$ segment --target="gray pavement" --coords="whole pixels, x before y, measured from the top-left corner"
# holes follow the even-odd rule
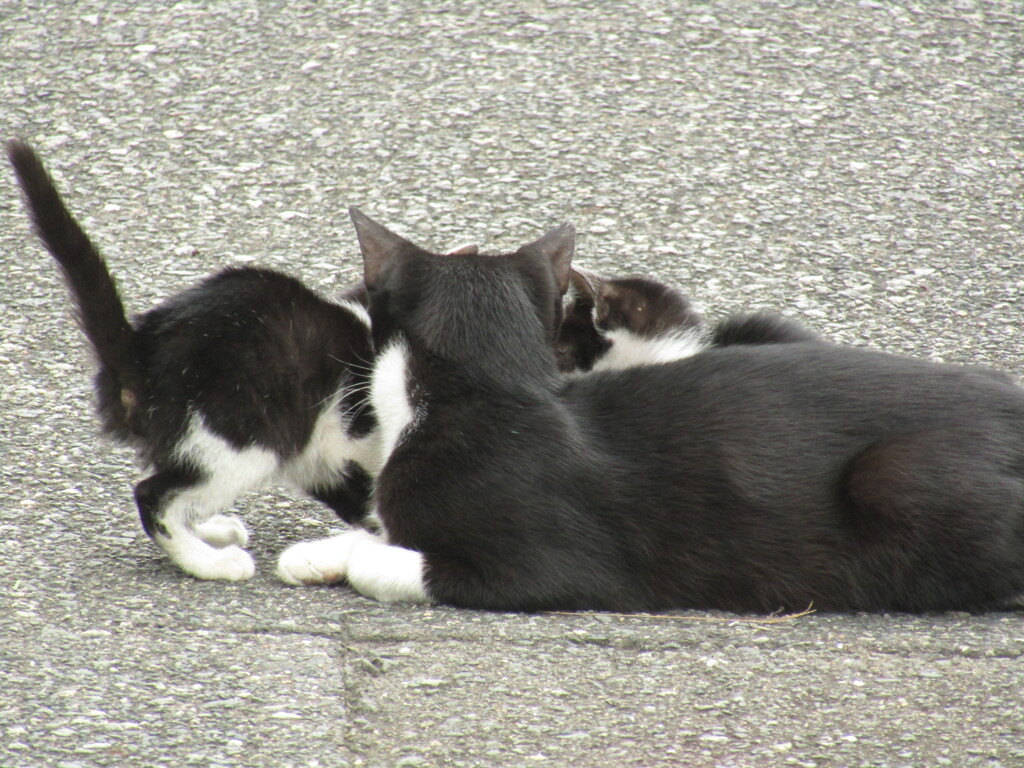
[[[683,286],[711,316],[752,307],[778,307],[840,341],[1024,373],[1024,143],[1024,9],[1014,1],[621,4],[515,3],[11,2],[0,4],[0,133],[34,141],[116,271],[134,309],[141,309],[219,266],[252,261],[288,269],[323,291],[337,290],[357,274],[356,247],[344,211],[350,203],[411,238],[439,247],[475,239],[490,249],[511,248],[566,218],[579,227],[579,262],[608,271],[650,273]],[[89,358],[52,263],[31,238],[11,173],[3,169],[0,186],[0,767],[147,766],[1024,766],[1024,614],[814,615],[774,625],[711,612],[658,617],[510,615],[375,604],[343,589],[292,589],[274,580],[275,554],[292,541],[323,535],[336,525],[326,511],[284,490],[248,498],[239,508],[253,530],[258,576],[240,585],[196,582],[175,570],[143,536],[132,504],[133,454],[99,439],[91,407]]]

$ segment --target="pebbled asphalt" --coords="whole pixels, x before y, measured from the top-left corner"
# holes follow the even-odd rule
[[[926,357],[1024,371],[1024,176],[1024,11],[1011,0],[942,2],[554,3],[525,0],[506,7],[474,3],[14,2],[0,4],[0,135],[26,137],[41,151],[77,214],[110,260],[133,309],[141,309],[222,265],[253,262],[290,270],[324,292],[338,290],[358,274],[355,241],[344,211],[351,204],[413,239],[435,247],[476,240],[489,249],[512,249],[566,218],[577,225],[579,262],[604,271],[649,273],[684,287],[711,318],[739,309],[775,307],[838,340]],[[238,506],[254,534],[255,580],[239,585],[197,582],[176,571],[142,535],[131,501],[133,454],[99,439],[91,407],[91,364],[53,265],[33,240],[9,169],[0,190],[0,766],[599,766],[1024,767],[1024,614],[813,615],[772,624],[724,614],[682,612],[668,616],[514,615],[375,604],[344,589],[292,589],[273,578],[274,557],[289,542],[325,534],[337,525],[325,510],[284,490],[252,496]]]

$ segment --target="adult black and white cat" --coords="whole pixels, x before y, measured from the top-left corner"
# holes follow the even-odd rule
[[[573,230],[563,226],[508,256],[446,257],[429,253],[353,211],[363,256],[377,356],[371,389],[388,458],[377,480],[373,499],[385,536],[360,532],[296,546],[283,555],[297,576],[306,561],[312,579],[325,570],[378,599],[428,601],[499,610],[574,609],[647,610],[689,606],[756,612],[813,605],[823,610],[994,609],[1017,603],[1024,594],[1024,392],[1005,375],[983,369],[938,364],[827,343],[741,344],[705,350],[681,361],[565,378],[549,354],[561,291],[568,286]]]
[[[99,364],[95,387],[102,425],[116,440],[133,446],[151,471],[134,489],[143,529],[183,570],[201,579],[244,580],[254,575],[254,559],[244,550],[249,534],[239,517],[220,513],[242,494],[278,481],[297,487],[334,509],[343,520],[354,525],[373,525],[365,515],[372,474],[380,468],[380,450],[375,420],[365,394],[373,356],[368,317],[355,289],[350,300],[327,301],[293,278],[271,270],[245,267],[224,269],[130,321],[104,259],[66,208],[39,158],[25,142],[11,141],[6,149],[22,186],[37,233],[60,266]]]
[[[680,360],[713,345],[785,343],[816,340],[818,336],[803,325],[778,313],[765,311],[731,315],[708,327],[684,293],[670,285],[645,277],[607,277],[588,270],[572,267],[569,288],[564,300],[564,314],[554,341],[559,367],[565,373],[579,373]]]

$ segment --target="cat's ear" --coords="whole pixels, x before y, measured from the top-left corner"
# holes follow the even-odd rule
[[[609,284],[606,278],[592,271],[572,266],[570,274],[570,281],[576,296],[590,302],[594,308],[594,321],[599,324],[606,320],[609,310],[607,298],[607,291]]]
[[[537,240],[522,247],[519,252],[530,252],[538,254],[548,260],[551,265],[560,292],[564,294],[567,290],[570,282],[571,261],[574,254],[575,242],[575,228],[570,222],[566,222],[551,230]]]
[[[355,227],[358,240],[364,263],[364,282],[367,288],[372,289],[376,286],[385,265],[401,250],[411,248],[418,250],[412,243],[372,220],[354,207],[349,207],[349,213]]]
[[[446,255],[460,256],[465,255],[478,255],[479,251],[478,245],[474,244],[465,244],[452,249],[446,252]]]

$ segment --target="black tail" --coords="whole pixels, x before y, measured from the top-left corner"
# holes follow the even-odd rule
[[[107,398],[100,392],[100,405],[108,430],[140,433],[143,375],[135,354],[135,333],[127,318],[122,300],[104,259],[65,206],[42,162],[29,145],[19,140],[10,140],[6,146],[8,156],[25,194],[36,232],[59,265],[72,294],[85,333],[92,345],[101,365],[101,389],[107,390]]]

